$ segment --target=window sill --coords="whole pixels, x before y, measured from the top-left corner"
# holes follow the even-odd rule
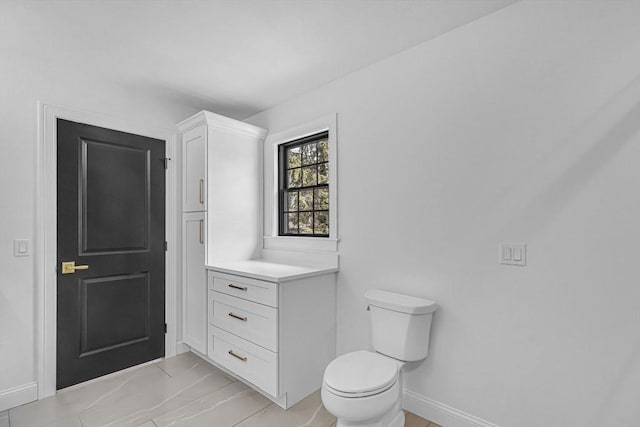
[[[339,239],[332,238],[314,237],[282,236],[264,236],[263,241],[263,249],[276,250],[309,251],[337,252]]]

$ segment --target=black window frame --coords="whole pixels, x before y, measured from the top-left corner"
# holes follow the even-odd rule
[[[312,201],[312,211],[301,211],[299,204],[296,211],[285,210],[285,205],[288,209],[288,200],[285,200],[285,194],[290,190],[294,190],[299,191],[320,188],[327,188],[331,193],[330,184],[330,176],[326,183],[318,184],[316,176],[316,184],[310,186],[288,187],[287,179],[289,170],[295,168],[289,168],[286,153],[288,149],[314,142],[325,140],[329,141],[329,131],[326,130],[278,145],[278,233],[279,236],[298,237],[313,237],[326,238],[330,237],[331,227],[331,222],[329,221],[328,229],[329,233],[315,233],[315,212],[326,212],[328,219],[330,220],[330,210],[331,206],[329,201],[328,209],[315,209],[315,195]],[[313,233],[309,234],[300,233],[300,212],[312,212],[313,217],[312,221]],[[298,233],[290,233],[286,232],[285,214],[298,212]],[[326,161],[318,162],[316,157],[316,162],[303,166],[301,163],[300,170],[303,167],[325,164],[329,167],[330,157]],[[300,178],[302,181],[302,173]],[[315,190],[311,192],[315,194]]]

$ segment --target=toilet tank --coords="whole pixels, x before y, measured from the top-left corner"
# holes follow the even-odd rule
[[[402,361],[417,361],[426,358],[429,348],[429,340],[433,313],[437,307],[435,302],[427,299],[381,290],[370,290],[365,293],[365,297],[369,306],[373,347],[375,351]]]

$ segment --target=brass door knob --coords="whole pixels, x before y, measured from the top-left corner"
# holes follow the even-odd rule
[[[62,262],[62,274],[70,274],[75,273],[76,270],[87,270],[89,269],[89,265],[75,265],[75,261],[70,261],[68,262]]]

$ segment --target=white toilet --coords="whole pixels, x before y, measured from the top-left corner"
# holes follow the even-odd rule
[[[364,294],[369,305],[373,345],[375,352],[365,351],[356,351],[341,356],[332,361],[325,370],[321,394],[323,403],[327,410],[338,418],[337,427],[404,427],[404,414],[401,408],[402,387],[400,371],[405,362],[422,360],[427,357],[432,317],[436,307],[435,301],[381,290],[370,290]]]

